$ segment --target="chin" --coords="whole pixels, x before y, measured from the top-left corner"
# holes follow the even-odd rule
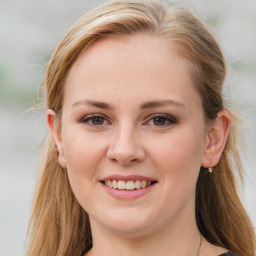
[[[149,233],[150,227],[151,226],[140,223],[132,223],[124,225],[122,224],[108,225],[107,228],[113,232],[116,233],[118,233],[119,236],[135,238]]]
[[[156,222],[155,218],[144,213],[135,213],[136,211],[119,210],[118,213],[111,212],[107,213],[105,211],[104,216],[104,218],[102,218],[102,214],[97,222],[99,223],[107,229],[113,232],[116,232],[121,234],[122,235],[127,236],[131,235],[134,237],[135,234],[142,234],[151,229],[152,225]]]

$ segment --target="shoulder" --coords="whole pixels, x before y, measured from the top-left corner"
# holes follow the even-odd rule
[[[239,256],[239,254],[234,252],[227,252],[225,253],[224,253],[218,256]]]
[[[215,245],[214,245],[210,243],[204,238],[203,241],[202,251],[202,255],[217,256],[239,256],[239,255],[230,251],[228,251],[228,249]]]

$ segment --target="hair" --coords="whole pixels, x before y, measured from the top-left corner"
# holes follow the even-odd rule
[[[165,4],[155,0],[116,0],[104,4],[88,13],[78,20],[65,36],[53,54],[48,65],[45,78],[46,107],[55,111],[58,119],[58,124],[61,128],[61,116],[65,83],[65,79],[72,65],[80,54],[94,41],[103,37],[121,37],[131,36],[137,33],[147,33],[153,36],[165,39],[176,49],[178,54],[189,61],[191,68],[192,79],[201,99],[206,121],[215,120],[218,112],[224,108],[222,90],[227,70],[225,62],[219,46],[207,25],[197,19],[195,15],[186,7]],[[66,170],[61,167],[58,162],[58,152],[52,135],[49,133],[44,146],[28,231],[27,256],[48,255],[46,256],[83,255],[92,247],[92,241],[88,216],[76,199],[70,186]],[[242,168],[237,148],[236,117],[231,113],[231,130],[219,163],[214,167],[214,174],[209,175],[205,169],[201,168],[196,187],[196,203],[195,207],[197,224],[200,232],[210,243],[239,253],[243,256],[254,255],[255,249],[255,234],[249,218],[239,198],[234,177],[234,171],[238,172],[242,178]]]

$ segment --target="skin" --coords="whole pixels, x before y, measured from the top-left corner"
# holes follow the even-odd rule
[[[68,74],[65,86],[61,131],[54,122],[56,114],[48,109],[47,116],[48,124],[54,136],[59,153],[59,162],[67,170],[71,186],[78,201],[89,215],[94,245],[92,251],[92,256],[118,255],[197,255],[201,238],[195,222],[195,189],[200,167],[214,167],[218,162],[224,147],[229,130],[229,116],[227,111],[222,110],[215,121],[210,126],[206,124],[200,98],[191,80],[188,62],[175,54],[164,40],[145,34],[139,34],[121,39],[108,38],[97,40],[78,57]],[[117,199],[107,194],[100,181],[105,177],[112,174],[129,175],[142,175],[157,181],[152,190],[144,196],[130,200]],[[211,245],[203,239],[199,255],[218,255],[227,250]],[[166,103],[145,108],[140,105],[153,101]],[[90,120],[86,118],[92,114],[98,114],[102,118]],[[165,114],[170,120],[161,117],[157,120],[155,114]],[[109,108],[104,105],[85,103],[91,101],[105,103]]]

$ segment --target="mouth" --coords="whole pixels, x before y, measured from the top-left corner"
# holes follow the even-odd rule
[[[127,180],[127,181],[120,179],[121,180],[113,179],[109,179],[101,181],[101,183],[110,188],[118,190],[124,190],[128,191],[139,190],[144,189],[151,186],[156,183],[157,183],[157,181],[141,180],[136,179],[134,180]]]
[[[158,182],[158,181],[148,177],[137,175],[131,175],[127,176],[119,175],[110,175],[100,180],[101,183],[106,192],[113,197],[120,200],[129,200],[136,199],[145,195],[149,193],[155,186]]]

